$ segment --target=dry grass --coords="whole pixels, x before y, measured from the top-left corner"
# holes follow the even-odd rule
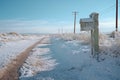
[[[109,35],[100,33],[99,35],[99,39],[100,53],[103,54],[108,54],[116,57],[119,56],[120,56],[120,37],[119,36],[116,38],[109,37],[111,36]],[[86,33],[74,34],[64,34],[60,35],[61,38],[65,40],[70,40],[68,41],[73,40],[84,41],[82,42],[86,43],[90,44],[91,42],[91,33],[87,32]],[[118,34],[117,32],[117,35],[120,35],[120,33]]]
[[[99,41],[100,39],[100,50],[101,54],[106,54],[110,55],[114,57],[116,57],[120,56],[120,37],[114,38],[109,37],[108,35],[103,34],[101,35]],[[119,33],[118,35],[120,35]]]
[[[70,33],[72,34],[64,34],[60,35],[61,38],[68,41],[75,40],[82,41],[86,43],[90,43],[91,41],[90,33],[86,33],[74,34]]]

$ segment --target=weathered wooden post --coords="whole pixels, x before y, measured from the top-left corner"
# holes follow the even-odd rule
[[[99,31],[98,24],[99,26],[98,15],[100,14],[96,13],[92,13],[91,15],[90,13],[90,18],[92,18],[94,22],[94,28],[95,29],[91,30],[91,38],[93,39],[91,39],[93,47],[93,52],[92,50],[93,54],[92,52],[93,56],[94,56],[98,57],[99,49]]]
[[[97,57],[98,59],[99,49],[99,30],[98,25],[99,21],[98,20],[98,15],[100,14],[96,13],[91,13],[90,16],[90,18],[86,18],[80,19],[81,31],[90,31],[91,29],[91,52],[93,56],[93,57]]]

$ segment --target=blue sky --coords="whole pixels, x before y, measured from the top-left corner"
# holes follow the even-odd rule
[[[55,33],[63,31],[64,32],[73,32],[73,23],[74,17],[72,13],[74,11],[75,11],[79,12],[77,16],[77,20],[76,31],[79,32],[80,32],[79,22],[80,18],[88,18],[90,13],[94,12],[98,12],[99,14],[99,24],[100,32],[107,32],[114,31],[115,29],[115,0],[0,0],[0,32],[8,32],[13,31],[21,33]],[[120,5],[119,6],[120,8]],[[120,17],[119,18],[120,20]]]

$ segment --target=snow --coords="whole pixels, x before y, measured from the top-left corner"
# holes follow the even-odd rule
[[[18,55],[30,46],[34,44],[36,42],[40,40],[43,36],[38,36],[40,37],[32,35],[27,37],[25,37],[22,35],[15,33],[14,34],[12,33],[13,34],[7,33],[2,34],[4,33],[2,33],[0,37],[0,69],[4,68],[8,63],[10,63],[11,60],[15,59],[17,55]]]
[[[91,18],[84,18],[79,20],[81,21],[79,22],[93,22],[95,21]]]
[[[120,73],[120,56],[115,57],[109,54],[113,54],[115,53],[110,53],[104,54],[105,50],[103,49],[107,47],[109,51],[109,48],[114,45],[104,46],[103,44],[107,45],[108,42],[112,42],[113,45],[115,41],[111,39],[107,39],[106,37],[107,41],[105,42],[101,42],[101,47],[103,47],[103,48],[100,53],[99,57],[99,61],[98,61],[94,58],[91,55],[91,48],[90,44],[82,44],[85,42],[76,40],[69,40],[58,38],[54,37],[56,38],[51,38],[51,44],[47,45],[46,44],[42,46],[37,47],[38,49],[36,50],[42,50],[46,49],[50,51],[45,51],[43,54],[42,51],[33,52],[32,54],[36,54],[40,53],[39,57],[40,61],[39,62],[43,61],[40,59],[44,58],[43,59],[50,56],[50,58],[42,62],[44,62],[43,66],[45,67],[41,67],[39,66],[40,69],[44,69],[43,70],[35,69],[38,70],[37,74],[32,75],[32,76],[28,74],[24,76],[23,74],[20,78],[20,80],[120,80],[119,71]],[[55,62],[51,64],[52,66],[53,64],[52,69],[49,69],[50,68],[51,68],[49,65],[44,65],[45,64],[48,64],[52,61],[50,60],[54,60]],[[44,70],[47,66],[49,68],[47,69],[49,70]],[[31,71],[33,69],[29,69],[28,72],[29,70]],[[30,57],[34,56],[33,55],[31,56],[30,54]],[[113,50],[112,47],[111,49]],[[23,72],[22,70],[21,73]],[[27,76],[28,75],[30,76]]]
[[[32,50],[30,53],[29,57],[27,58],[25,62],[20,69],[20,80],[120,80],[120,75],[119,77],[120,69],[120,39],[119,37],[115,38],[114,39],[109,37],[108,35],[100,34],[100,49],[99,60],[96,60],[96,59],[92,57],[91,52],[90,37],[89,33],[83,33],[81,34],[68,34],[60,35],[56,37],[47,37],[39,44],[34,48]],[[33,44],[44,36],[28,35],[23,35],[14,33],[10,34],[7,33],[3,34],[3,32],[0,36],[0,68],[2,68],[13,59],[28,47]]]
[[[31,45],[37,41],[35,40],[21,40],[23,41],[9,42],[8,42],[2,46],[1,45],[0,52],[0,59],[1,57],[0,64],[0,68],[2,68],[2,66],[3,66],[8,63],[9,63],[10,59],[13,59],[14,58],[27,48]],[[6,64],[6,62],[7,62],[7,63]]]
[[[42,40],[42,44],[40,44],[34,48],[30,54],[30,55],[23,65],[20,70],[21,76],[22,77],[28,77],[32,76],[36,74],[40,71],[49,71],[53,69],[57,64],[55,59],[51,59],[53,58],[49,55],[50,53],[50,52],[49,48],[39,48],[42,47],[46,46],[51,45],[47,43],[49,43],[49,38],[46,38],[43,42]]]

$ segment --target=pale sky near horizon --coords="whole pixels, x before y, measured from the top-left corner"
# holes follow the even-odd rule
[[[69,32],[73,32],[73,23],[74,17],[72,13],[74,11],[80,12],[77,14],[76,31],[79,32],[80,32],[80,27],[79,22],[80,18],[89,18],[89,15],[93,12],[98,12],[99,14],[99,27],[101,32],[107,32],[114,31],[115,29],[115,4],[116,0],[0,0],[0,32],[10,32],[12,31],[22,33],[57,33],[58,31]],[[120,6],[120,1],[119,3],[119,8]],[[120,22],[119,20],[119,24],[120,26]],[[120,21],[120,16],[119,19]],[[119,11],[120,13],[120,10]]]

